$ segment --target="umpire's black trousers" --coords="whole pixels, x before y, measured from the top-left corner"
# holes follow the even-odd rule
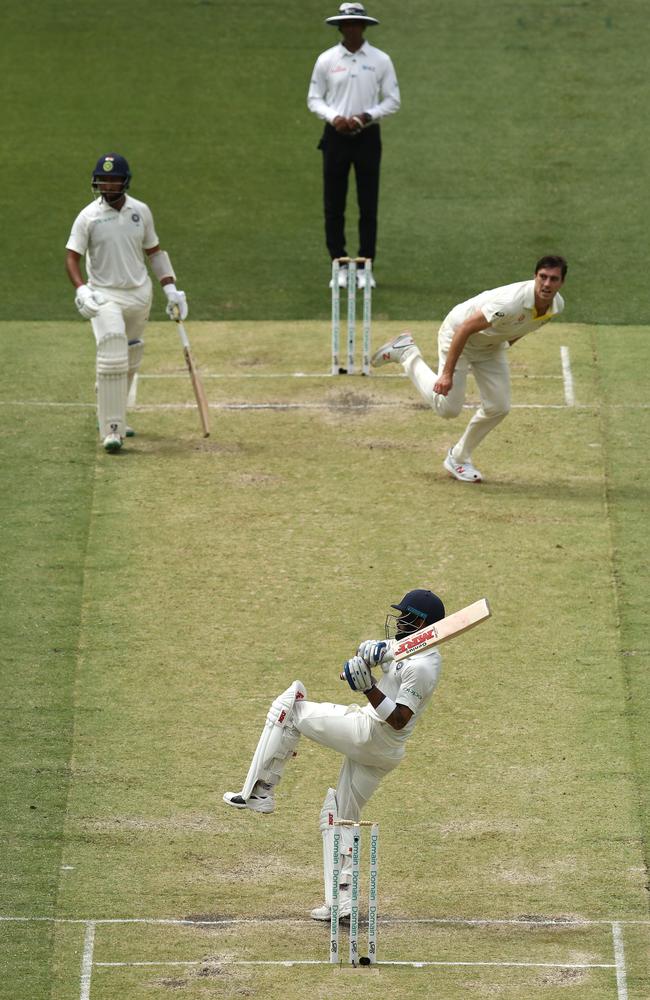
[[[355,135],[338,133],[334,127],[327,124],[318,147],[323,154],[324,207],[326,244],[331,258],[348,256],[345,237],[345,211],[350,168],[354,166],[359,214],[359,243],[358,256],[375,258],[377,230],[377,216],[381,151],[381,138],[379,125],[371,125]]]

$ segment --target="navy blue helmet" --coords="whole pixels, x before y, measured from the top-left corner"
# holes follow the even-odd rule
[[[406,593],[400,602],[390,606],[400,612],[399,616],[388,613],[386,620],[386,636],[391,637],[392,631],[395,627],[395,638],[400,639],[428,625],[436,623],[445,617],[445,609],[442,600],[433,592],[423,589],[416,589]]]
[[[119,200],[128,188],[132,176],[127,160],[122,156],[116,153],[107,153],[99,158],[92,174],[92,187],[94,191],[109,201]],[[115,178],[122,179],[122,188],[118,191],[111,191],[109,195],[102,190],[101,180],[111,180]]]

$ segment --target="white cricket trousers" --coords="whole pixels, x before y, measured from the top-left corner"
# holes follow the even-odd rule
[[[407,375],[425,402],[442,418],[451,419],[460,415],[465,400],[467,377],[471,369],[479,391],[481,402],[479,408],[470,421],[464,434],[452,449],[452,458],[459,463],[471,461],[473,452],[487,434],[507,416],[511,405],[510,376],[505,346],[498,345],[489,350],[476,350],[466,347],[457,362],[452,387],[447,397],[433,392],[433,387],[438,378],[419,353],[408,350],[402,364]],[[454,332],[443,323],[440,330],[438,343],[439,363],[439,373],[444,369],[450,337]]]
[[[297,701],[293,707],[292,724],[302,735],[319,744],[341,753],[344,757],[336,788],[338,814],[343,819],[360,820],[362,810],[377,788],[383,778],[399,764],[405,754],[405,743],[395,743],[385,730],[388,725],[372,719],[369,714],[356,705],[345,706],[336,704],[305,701]]]
[[[98,316],[90,320],[97,345],[105,337],[112,334],[123,336],[127,342],[143,338],[144,329],[148,320],[152,301],[152,283],[149,281],[140,288],[131,290],[112,288],[96,288],[108,301],[99,311]]]

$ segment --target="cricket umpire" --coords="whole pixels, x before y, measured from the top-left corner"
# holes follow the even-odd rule
[[[342,37],[341,41],[318,57],[313,72],[307,99],[308,108],[326,123],[319,145],[323,155],[324,206],[326,243],[331,259],[347,256],[345,232],[345,212],[350,168],[354,166],[359,214],[359,241],[358,256],[375,259],[381,151],[380,120],[400,108],[400,92],[393,63],[387,54],[371,45],[363,38],[366,27],[380,23],[367,14],[361,3],[341,3],[338,14],[326,19],[326,23],[338,28]],[[347,270],[342,267],[339,280],[343,288],[347,283]],[[365,275],[361,268],[356,276],[360,288],[364,286]]]
[[[363,706],[310,702],[303,684],[297,680],[272,703],[241,792],[225,792],[224,802],[238,809],[269,814],[275,810],[275,789],[289,760],[295,756],[301,736],[341,754],[343,761],[336,787],[327,790],[320,815],[323,850],[325,904],[313,910],[311,915],[314,920],[330,920],[333,865],[333,825],[337,818],[358,820],[364,807],[386,775],[399,765],[405,754],[406,744],[435,690],[441,670],[441,657],[436,647],[429,647],[399,661],[394,660],[390,644],[383,640],[366,640],[359,645],[356,655],[345,663],[343,676],[354,692],[363,693],[368,702]],[[446,617],[443,602],[435,593],[425,589],[415,589],[405,594],[386,617],[386,636],[401,639]],[[341,916],[349,915],[352,832],[344,829],[341,857]],[[378,666],[384,675],[376,683],[370,670]]]

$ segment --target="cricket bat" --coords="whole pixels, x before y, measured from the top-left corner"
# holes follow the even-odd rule
[[[199,412],[200,419],[204,437],[208,437],[210,433],[209,414],[209,408],[203,385],[197,370],[191,350],[188,337],[180,317],[180,314],[176,308],[174,319],[177,325],[181,341],[186,364],[189,372],[191,381]]]
[[[487,599],[483,598],[431,625],[425,627],[399,640],[391,639],[391,646],[394,660],[399,661],[462,634],[490,617],[491,613]],[[341,672],[340,679],[345,680],[345,674]]]
[[[491,612],[487,599],[483,598],[433,624],[425,627],[399,640],[392,640],[392,646],[393,656],[396,661],[400,661],[408,657],[460,635],[479,624],[491,616]]]

